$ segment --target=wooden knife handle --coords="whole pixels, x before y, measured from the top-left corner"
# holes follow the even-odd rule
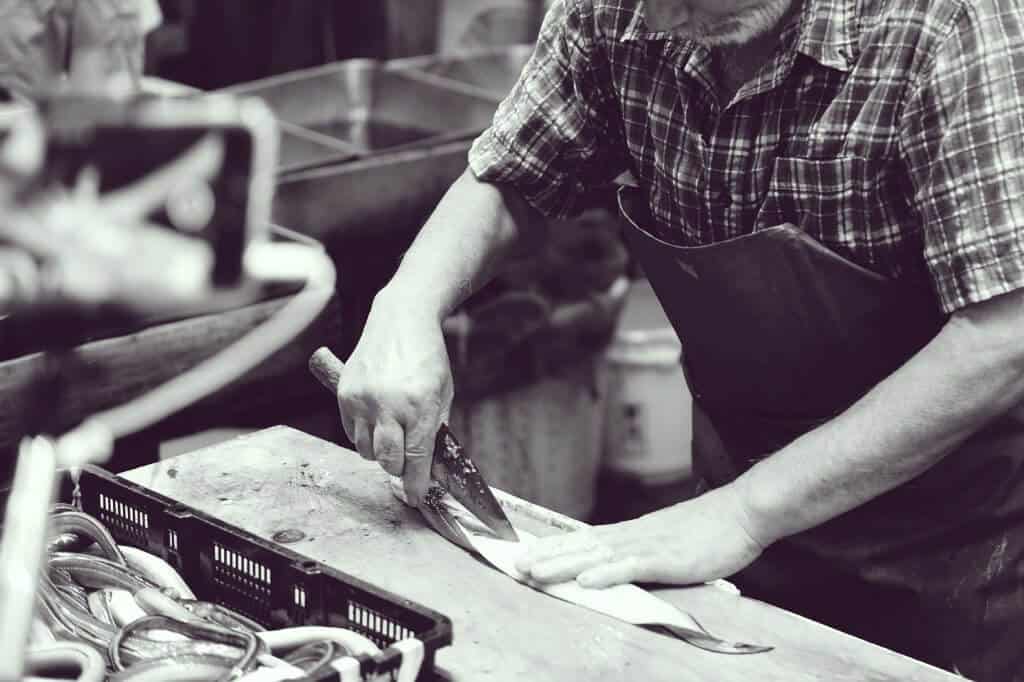
[[[328,347],[320,347],[309,357],[308,366],[311,372],[322,385],[334,394],[336,394],[344,364]]]

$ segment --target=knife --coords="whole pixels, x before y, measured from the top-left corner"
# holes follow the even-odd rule
[[[518,542],[518,535],[479,469],[469,456],[446,424],[442,424],[437,433],[431,466],[432,481],[449,493],[499,538],[507,541]],[[309,360],[309,369],[322,385],[336,395],[344,365],[327,347],[321,347],[313,353]]]

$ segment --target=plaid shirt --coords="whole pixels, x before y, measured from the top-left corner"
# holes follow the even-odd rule
[[[531,204],[550,216],[576,213],[586,194],[628,169],[646,191],[659,238],[685,245],[712,243],[788,221],[843,257],[890,277],[930,280],[946,313],[1024,286],[1024,2],[1020,0],[807,0],[785,28],[774,58],[728,102],[720,101],[709,50],[696,43],[646,29],[639,0],[557,0],[545,19],[534,54],[512,92],[499,107],[492,126],[473,144],[469,165],[479,179],[514,185]]]

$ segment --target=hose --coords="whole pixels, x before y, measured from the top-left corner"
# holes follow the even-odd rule
[[[114,440],[146,428],[237,379],[289,342],[318,317],[333,295],[336,275],[332,261],[322,249],[298,244],[276,243],[255,243],[246,248],[245,261],[246,271],[264,280],[293,278],[306,280],[306,285],[269,320],[212,357],[140,397],[120,406],[92,415],[79,426],[59,439],[58,446],[62,466],[76,468],[90,462],[107,460]]]
[[[307,644],[319,641],[329,641],[339,643],[354,655],[365,654],[378,654],[381,650],[372,641],[360,634],[348,629],[322,626],[300,626],[295,627],[257,633],[258,637],[268,646],[275,655],[280,652],[287,652]]]
[[[265,280],[284,279],[305,280],[304,288],[267,321],[214,356],[138,398],[92,416],[53,444],[41,438],[23,440],[8,506],[7,518],[19,520],[6,526],[0,552],[0,646],[0,677],[16,679],[22,675],[22,663],[32,621],[32,605],[46,539],[46,511],[36,506],[48,507],[52,501],[56,468],[65,467],[75,471],[86,463],[107,461],[116,439],[146,428],[237,379],[289,342],[318,317],[333,295],[336,274],[331,260],[321,248],[287,243],[253,243],[245,251],[245,268],[252,277]],[[72,632],[84,625],[90,636],[110,627],[91,616],[67,608],[53,585],[42,601],[50,617]],[[91,581],[110,577],[95,567],[76,567],[75,572]]]
[[[30,646],[37,647],[49,646],[57,642],[57,640],[53,633],[43,619],[37,616],[33,620],[30,639]]]
[[[71,643],[62,643],[51,647],[33,649],[29,651],[26,660],[26,673],[31,676],[41,676],[46,677],[50,674],[72,667],[78,670],[77,682],[103,682],[106,676],[106,667],[105,662],[100,654],[89,646]]]

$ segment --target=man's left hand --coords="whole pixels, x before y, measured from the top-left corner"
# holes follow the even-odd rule
[[[695,584],[730,576],[753,562],[770,542],[756,537],[736,487],[729,485],[708,492],[698,497],[629,521],[540,539],[534,542],[517,563],[517,568],[532,579],[544,583],[562,582],[574,579],[584,587],[599,588],[630,582],[652,582],[668,584]]]

